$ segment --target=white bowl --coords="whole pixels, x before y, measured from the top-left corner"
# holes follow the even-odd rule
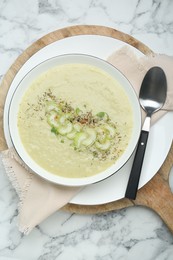
[[[51,58],[43,62],[36,66],[30,71],[26,74],[17,87],[12,97],[9,109],[9,115],[8,120],[11,139],[15,149],[20,157],[29,168],[34,172],[45,179],[54,183],[62,185],[71,186],[81,186],[91,184],[103,180],[107,178],[118,171],[128,160],[132,154],[137,144],[141,128],[141,112],[139,102],[135,92],[129,81],[126,78],[120,71],[113,66],[107,62],[103,60],[89,55],[77,54],[65,54],[67,55],[62,55]],[[17,121],[19,106],[21,99],[33,80],[37,78],[41,74],[45,72],[52,67],[64,64],[71,64],[74,63],[80,63],[92,65],[97,67],[101,69],[109,74],[119,82],[124,89],[131,103],[134,119],[134,123],[132,132],[132,136],[127,147],[125,151],[119,159],[110,167],[106,170],[95,175],[89,177],[77,178],[66,178],[61,176],[55,175],[47,171],[39,165],[29,156],[24,147],[21,141],[20,136],[18,130]]]

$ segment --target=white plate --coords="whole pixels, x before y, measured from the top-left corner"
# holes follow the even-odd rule
[[[80,53],[93,55],[106,60],[109,55],[113,52],[126,44],[123,42],[109,37],[94,35],[81,35],[79,36],[74,36],[57,41],[45,47],[32,56],[22,67],[15,77],[11,85],[7,95],[4,111],[4,128],[5,136],[8,146],[12,146],[9,133],[8,124],[8,116],[9,104],[13,94],[18,84],[25,74],[32,69],[32,67],[47,59],[61,54],[74,53]],[[172,142],[173,124],[173,112],[169,112],[154,125],[151,129],[142,170],[139,186],[139,188],[143,186],[154,176],[161,166],[165,159],[169,151]],[[114,201],[123,198],[124,196],[131,167],[133,158],[133,156],[120,171],[119,170],[116,174],[101,182],[88,186],[72,199],[70,203],[85,205],[98,205]],[[138,56],[144,55],[136,49],[128,45]]]

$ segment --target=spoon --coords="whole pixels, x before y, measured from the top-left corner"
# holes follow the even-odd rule
[[[136,152],[131,171],[126,190],[125,197],[131,199],[135,200],[138,188],[139,181],[143,162],[148,137],[150,128],[150,123],[152,114],[159,110],[163,105],[165,103],[167,90],[167,83],[165,74],[163,70],[159,67],[152,67],[146,74],[143,80],[140,91],[139,96],[139,100],[140,104],[146,113],[146,117],[140,135]]]

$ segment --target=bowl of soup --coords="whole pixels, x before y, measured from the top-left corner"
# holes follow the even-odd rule
[[[16,152],[23,161],[34,173],[47,180],[57,184],[69,186],[81,186],[91,184],[103,180],[116,173],[128,160],[132,154],[136,146],[139,136],[141,128],[141,115],[139,102],[134,90],[130,83],[122,73],[108,62],[93,56],[80,54],[67,54],[51,58],[41,63],[36,66],[26,74],[17,87],[12,97],[9,109],[9,130],[11,139]]]

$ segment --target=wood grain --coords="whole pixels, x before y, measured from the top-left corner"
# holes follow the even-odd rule
[[[162,218],[165,223],[170,229],[173,233],[173,195],[170,190],[168,181],[169,177],[169,172],[173,164],[173,144],[169,153],[163,165],[156,175],[152,179],[152,180],[139,190],[135,202],[125,198],[120,200],[108,203],[102,205],[86,206],[78,205],[69,203],[62,209],[72,212],[83,214],[93,214],[111,211],[121,209],[130,206],[140,205],[148,207],[154,210]],[[25,50],[16,60],[9,69],[5,75],[1,84],[0,89],[0,149],[1,151],[7,148],[7,145],[4,137],[3,124],[3,113],[5,100],[10,86],[16,74],[27,60],[38,51],[42,48],[58,40],[78,35],[98,35],[110,37],[117,39],[126,43],[132,46],[140,51],[145,54],[152,54],[153,52],[145,45],[131,36],[115,29],[102,26],[84,25],[74,26],[61,29],[50,33],[44,36],[38,40]]]

